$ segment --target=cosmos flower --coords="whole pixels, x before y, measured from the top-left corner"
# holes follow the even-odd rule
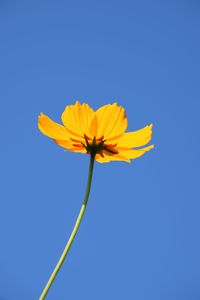
[[[113,161],[121,161],[130,162],[131,160],[139,157],[154,147],[153,145],[142,147],[151,141],[152,134],[152,124],[145,127],[139,130],[131,132],[125,132],[127,128],[128,123],[124,108],[116,103],[104,105],[95,111],[87,104],[76,101],[77,102],[73,105],[66,106],[61,118],[63,125],[58,124],[42,113],[39,117],[38,122],[38,126],[41,132],[52,139],[60,146],[70,151],[81,153],[86,153],[94,155],[96,161],[101,163]]]
[[[66,245],[55,267],[40,296],[39,300],[44,300],[60,269],[69,251],[80,226],[88,201],[90,192],[93,173],[94,163],[95,160],[101,163],[113,161],[122,161],[129,162],[133,159],[138,158],[146,152],[153,148],[153,145],[142,147],[151,141],[152,133],[152,124],[145,127],[139,130],[131,132],[125,132],[128,124],[124,108],[115,103],[102,106],[96,112],[87,104],[82,104],[78,101],[73,105],[66,106],[61,118],[63,125],[61,125],[53,121],[47,116],[43,114],[39,115],[38,126],[42,133],[51,138],[60,146],[70,151],[90,154],[90,162],[86,190],[84,199],[73,229]]]

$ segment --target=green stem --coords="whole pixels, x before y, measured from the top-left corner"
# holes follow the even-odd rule
[[[68,241],[60,258],[57,264],[48,281],[39,299],[40,300],[46,299],[45,298],[53,282],[63,263],[68,253],[73,242],[80,225],[86,208],[89,196],[91,186],[92,178],[94,163],[94,158],[95,156],[91,154],[90,157],[90,162],[88,178],[86,190],[85,197],[82,204],[80,211],[73,229]]]

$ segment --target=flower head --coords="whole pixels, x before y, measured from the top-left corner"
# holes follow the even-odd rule
[[[145,127],[139,130],[131,132],[125,132],[128,124],[124,108],[116,103],[105,105],[94,111],[88,104],[77,102],[73,105],[66,106],[61,118],[63,125],[61,125],[53,121],[47,116],[41,113],[38,119],[38,126],[41,132],[51,138],[60,146],[70,151],[84,153],[88,153],[94,156],[99,163],[114,161],[123,161],[130,162],[131,160],[139,157],[154,147],[153,145],[141,148],[151,140],[152,134],[152,124]]]

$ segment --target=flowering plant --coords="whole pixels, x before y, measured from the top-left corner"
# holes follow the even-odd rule
[[[90,155],[90,162],[87,186],[85,196],[78,216],[71,234],[63,252],[41,295],[39,300],[44,300],[56,276],[64,261],[76,235],[85,211],[89,196],[91,185],[94,163],[95,160],[100,163],[105,163],[113,161],[120,161],[131,162],[131,160],[139,157],[154,147],[153,145],[142,147],[151,141],[152,135],[152,124],[145,127],[139,130],[131,132],[125,132],[127,128],[128,123],[124,108],[116,103],[102,106],[95,112],[88,104],[77,102],[73,105],[66,106],[61,118],[62,118],[63,126],[53,121],[47,116],[41,113],[38,119],[38,126],[40,131],[47,136],[51,138],[60,146],[69,151],[88,154]]]

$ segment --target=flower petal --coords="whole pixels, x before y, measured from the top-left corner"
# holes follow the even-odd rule
[[[111,105],[110,104],[100,107],[96,112],[97,119],[98,125],[97,136],[98,138],[104,135],[104,139],[109,140],[109,138],[114,138],[112,137],[120,136],[123,134],[127,127],[127,120],[124,108],[120,106],[117,105],[117,103],[115,103]]]
[[[95,158],[97,162],[102,163],[107,163],[111,161],[124,161],[130,163],[131,161],[130,159],[123,156],[119,154],[116,154],[112,155],[108,152],[107,151],[103,151],[103,156],[102,156],[98,154],[97,154]]]
[[[70,151],[84,153],[86,153],[86,149],[83,147],[78,147],[74,146],[74,144],[72,142],[63,140],[55,139],[54,138],[55,143],[60,146]]]
[[[154,148],[154,145],[150,145],[150,146],[144,148],[138,149],[130,149],[123,147],[116,147],[117,151],[118,149],[119,154],[127,158],[128,159],[133,159],[137,158],[141,156],[146,152]]]
[[[101,163],[105,163],[110,162],[109,158],[106,156],[102,157],[100,154],[96,154],[95,159],[97,162]]]
[[[131,132],[124,133],[120,138],[116,141],[118,146],[123,147],[133,148],[134,147],[140,147],[146,144],[151,140],[152,136],[152,124],[149,125],[139,130]]]
[[[70,132],[76,136],[80,136],[83,137],[85,133],[88,136],[90,136],[90,125],[92,121],[95,116],[95,112],[93,110],[89,105],[84,103],[82,104],[81,105],[79,101],[76,101],[75,105],[71,105],[67,106],[66,107],[62,115],[62,121],[65,126],[69,132]]]
[[[97,118],[95,115],[91,122],[89,132],[90,130],[90,137],[92,138],[96,136],[97,136],[97,132],[98,124]]]
[[[113,154],[113,155],[108,152],[104,150],[103,153],[103,157],[99,154],[97,154],[95,158],[97,162],[102,163],[106,163],[112,161],[124,161],[130,163],[131,161],[131,159],[135,159],[141,156],[146,152],[154,148],[154,145],[152,145],[141,149],[130,149],[122,147],[116,147],[116,149],[120,152],[117,154]]]
[[[41,114],[38,118],[38,127],[41,132],[51,138],[62,139],[69,139],[69,135],[65,127],[53,121],[47,116],[42,113]]]

